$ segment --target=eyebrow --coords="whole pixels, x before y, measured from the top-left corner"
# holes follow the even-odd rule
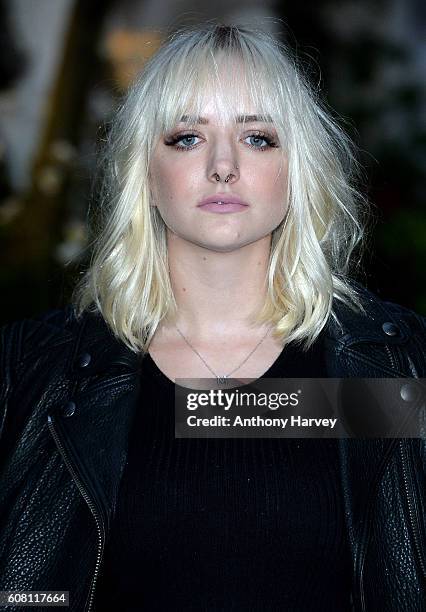
[[[251,123],[255,122],[266,123],[273,123],[272,118],[268,115],[266,116],[253,114],[255,115],[238,115],[236,118],[236,123]],[[196,117],[192,117],[189,115],[183,115],[180,120],[181,123],[194,123],[201,124],[205,125],[209,123],[209,120],[205,118],[200,116]]]

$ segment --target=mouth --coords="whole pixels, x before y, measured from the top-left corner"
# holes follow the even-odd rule
[[[239,212],[247,209],[249,205],[238,197],[230,194],[216,194],[206,198],[199,203],[198,207],[205,211],[214,212]]]
[[[200,209],[204,211],[216,213],[231,213],[240,212],[248,209],[250,207],[247,205],[234,202],[218,201],[212,201],[199,206]]]

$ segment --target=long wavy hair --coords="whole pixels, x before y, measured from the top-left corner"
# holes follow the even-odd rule
[[[274,336],[286,343],[296,341],[305,349],[312,344],[331,316],[338,322],[333,306],[337,299],[351,308],[363,310],[360,296],[348,276],[353,265],[358,265],[367,202],[357,189],[359,166],[355,158],[353,144],[329,113],[287,47],[267,33],[250,27],[207,25],[179,30],[171,35],[148,62],[116,111],[105,145],[103,183],[92,231],[91,259],[75,288],[72,300],[78,317],[86,310],[99,312],[116,336],[134,351],[146,352],[157,327],[164,317],[175,318],[177,309],[168,271],[166,227],[155,206],[151,206],[150,159],[159,137],[173,128],[184,114],[190,119],[201,114],[206,94],[213,97],[221,120],[228,121],[241,114],[241,100],[248,100],[257,113],[272,118],[288,165],[288,193],[282,195],[289,208],[284,220],[273,232],[266,283],[267,287],[265,303],[252,320],[258,323],[272,322]],[[226,71],[218,71],[225,61]]]

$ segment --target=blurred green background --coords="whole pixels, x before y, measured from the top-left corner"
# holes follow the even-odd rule
[[[96,206],[96,191],[93,187],[98,144],[102,139],[116,102],[167,32],[179,26],[214,19],[227,23],[256,23],[291,46],[302,61],[314,86],[320,86],[325,100],[358,145],[366,177],[364,188],[374,208],[375,224],[364,261],[364,272],[356,278],[381,296],[426,314],[426,214],[424,205],[426,178],[425,4],[416,0],[339,1],[331,2],[219,2],[213,7],[208,3],[125,0],[39,0],[35,3],[24,0],[0,0],[0,17],[3,35],[0,39],[0,233],[1,255],[0,282],[1,299],[0,324],[65,305],[88,254],[86,220],[89,206]]]

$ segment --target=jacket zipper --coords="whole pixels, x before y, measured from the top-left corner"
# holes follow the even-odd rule
[[[64,461],[64,462],[89,508],[95,520],[98,536],[98,548],[95,569],[85,607],[86,612],[90,612],[92,609],[96,583],[101,563],[104,544],[104,540],[103,536],[104,530],[102,519],[95,505],[89,496],[81,481],[77,475],[73,467],[66,454],[66,452],[54,427],[52,418],[49,415],[48,420],[48,426]]]
[[[390,345],[386,344],[385,347],[386,350],[391,364],[391,368],[395,370],[397,370],[396,363],[389,346]]]
[[[402,461],[401,462],[403,475],[404,487],[408,503],[410,521],[412,528],[412,532],[415,544],[417,555],[421,569],[424,578],[426,578],[426,568],[421,553],[421,547],[418,538],[418,531],[415,526],[416,520],[415,522],[414,510],[408,482],[408,473],[406,452],[404,448],[404,439],[399,439],[399,445],[400,453]],[[363,581],[364,576],[363,567],[364,562],[363,560],[359,580],[359,587],[362,612],[366,612],[365,595]]]
[[[426,567],[423,560],[421,553],[421,548],[418,539],[418,535],[417,531],[415,527],[415,523],[414,510],[409,488],[408,483],[408,478],[406,462],[407,458],[406,456],[406,452],[403,445],[404,441],[402,438],[399,443],[402,460],[402,465],[404,485],[408,503],[410,519],[412,527],[412,531],[415,543],[416,550],[418,555],[419,564],[423,573],[423,577],[426,578]]]
[[[421,547],[420,547],[415,526],[414,510],[409,488],[408,481],[406,452],[404,448],[404,439],[400,439],[399,444],[403,474],[404,486],[408,503],[409,513],[415,545],[421,569],[425,578],[426,576],[426,567],[421,554]],[[389,346],[385,345],[392,367],[396,369],[396,363]]]

